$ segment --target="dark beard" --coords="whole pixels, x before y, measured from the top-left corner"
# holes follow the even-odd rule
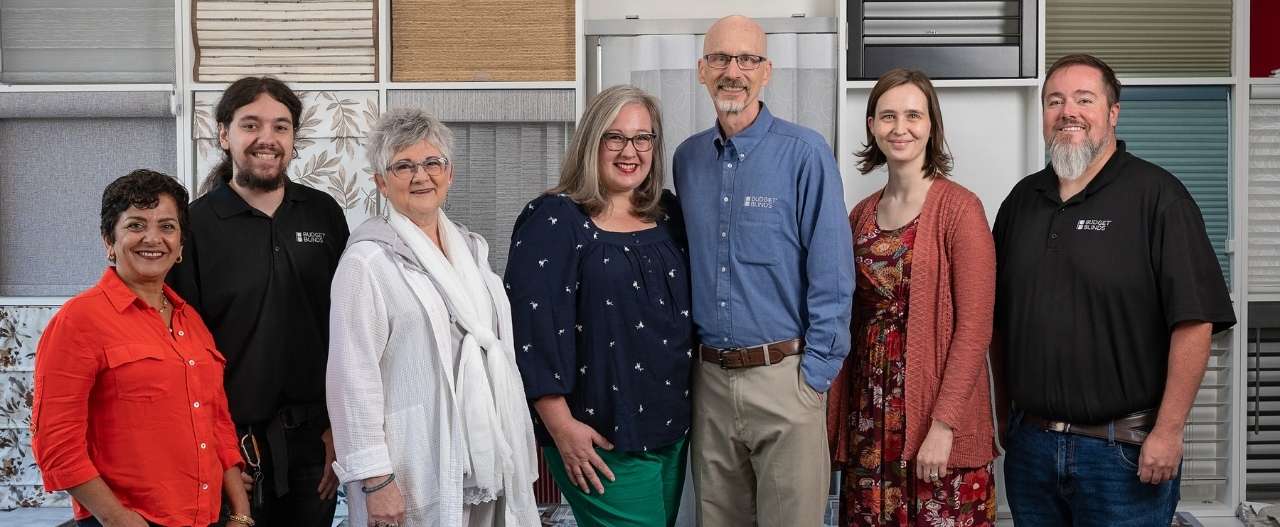
[[[266,192],[274,191],[283,187],[288,181],[287,166],[274,177],[267,179],[254,176],[249,171],[241,169],[237,166],[233,177],[237,185],[242,188]]]

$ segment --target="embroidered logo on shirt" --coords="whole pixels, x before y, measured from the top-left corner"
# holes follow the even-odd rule
[[[1085,219],[1077,221],[1076,230],[1099,231],[1105,231],[1113,220]]]
[[[770,208],[774,208],[777,198],[762,196],[746,196],[744,199],[744,207]]]
[[[307,232],[299,231],[295,233],[296,235],[296,241],[299,243],[324,243],[325,239],[326,233],[322,232]]]

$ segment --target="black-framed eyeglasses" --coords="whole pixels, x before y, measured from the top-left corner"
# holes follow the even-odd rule
[[[703,60],[711,67],[717,69],[723,69],[727,68],[730,62],[736,60],[740,69],[749,71],[757,68],[768,59],[760,55],[748,54],[732,55],[721,53],[713,53],[704,55]]]
[[[420,162],[414,162],[406,160],[398,161],[387,167],[389,172],[396,177],[402,179],[410,179],[416,177],[419,173],[419,167],[430,177],[439,177],[445,173],[449,165],[449,160],[444,157],[431,156]]]
[[[629,137],[617,132],[608,132],[603,135],[602,141],[606,148],[611,151],[620,151],[624,149],[629,141],[637,152],[646,152],[651,150],[658,135],[651,133],[642,133]]]

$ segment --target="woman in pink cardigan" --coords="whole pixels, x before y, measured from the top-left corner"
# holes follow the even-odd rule
[[[887,164],[888,181],[884,188],[861,201],[850,214],[855,247],[856,287],[852,326],[853,349],[829,394],[829,432],[834,466],[843,469],[840,525],[994,525],[996,493],[991,469],[995,451],[986,353],[991,337],[995,268],[994,246],[982,204],[973,193],[946,178],[951,168],[937,96],[930,81],[922,72],[898,69],[883,74],[871,92],[866,115],[868,146],[859,153],[862,174]]]

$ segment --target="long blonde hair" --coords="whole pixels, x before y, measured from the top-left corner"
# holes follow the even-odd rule
[[[599,175],[599,147],[605,133],[625,105],[633,103],[642,104],[649,113],[653,132],[657,137],[652,150],[652,160],[649,174],[631,196],[632,214],[647,221],[655,221],[662,216],[661,198],[665,180],[662,121],[657,99],[640,88],[629,85],[619,85],[603,90],[593,98],[581,119],[563,159],[559,183],[547,193],[563,193],[585,208],[588,214],[594,216],[609,207]]]

